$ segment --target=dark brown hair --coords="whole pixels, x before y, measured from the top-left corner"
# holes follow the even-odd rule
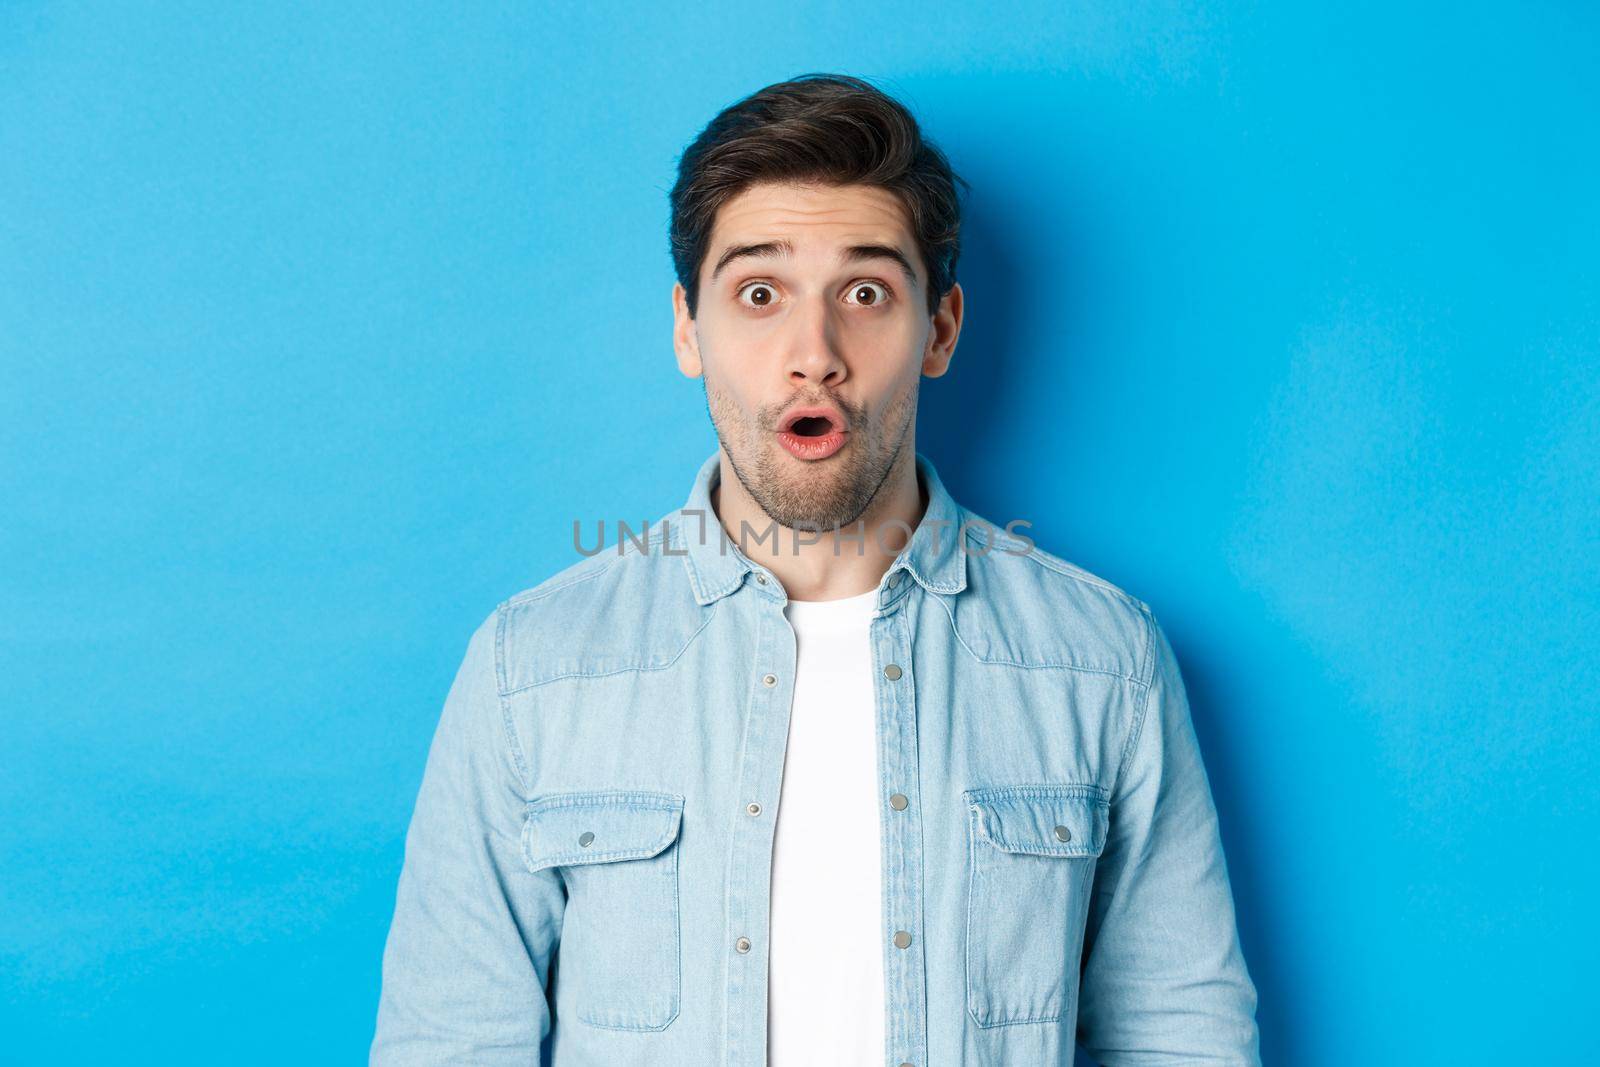
[[[718,208],[750,186],[763,180],[875,185],[896,194],[905,206],[928,279],[927,297],[930,316],[953,285],[959,252],[960,206],[956,185],[969,190],[969,184],[952,170],[940,149],[922,137],[917,121],[903,105],[860,77],[816,72],[768,86],[727,107],[710,121],[679,158],[677,180],[671,192],[670,244],[677,279],[685,288],[689,315],[696,315],[700,268]]]

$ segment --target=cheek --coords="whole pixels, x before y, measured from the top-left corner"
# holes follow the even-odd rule
[[[876,366],[870,372],[873,376],[869,382],[857,377],[857,385],[869,399],[868,404],[871,424],[878,435],[891,435],[903,425],[916,400],[920,374],[913,364],[908,374],[905,363],[898,362],[892,366]]]
[[[915,324],[901,322],[881,323],[853,330],[845,336],[845,349],[851,370],[861,384],[868,384],[873,395],[897,393],[908,383],[914,383],[920,375],[924,344],[921,332]]]
[[[731,429],[733,425],[745,423],[754,424],[758,419],[755,400],[743,390],[744,381],[731,380],[719,365],[714,367],[708,362],[704,375],[705,388],[709,405],[718,423]]]
[[[870,355],[877,360],[888,358],[898,363],[903,359],[920,359],[930,327],[927,321],[901,314],[878,316],[860,316],[851,321],[846,321],[843,332],[851,349]]]
[[[718,317],[699,326],[699,341],[702,358],[706,364],[720,370],[725,381],[735,376],[753,379],[779,359],[785,348],[781,327],[773,320],[741,320],[730,317]]]

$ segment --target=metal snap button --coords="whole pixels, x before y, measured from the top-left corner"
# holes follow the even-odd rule
[[[1070,831],[1066,826],[1058,825],[1054,829],[1054,833],[1058,840],[1065,842],[1070,841],[1071,837]]]
[[[908,805],[908,798],[900,793],[891,794],[890,801],[891,806],[895,811],[904,810]]]
[[[579,845],[586,847],[592,843],[595,837],[593,832],[586,831],[579,836]]]
[[[896,947],[903,949],[908,947],[911,942],[911,935],[905,931],[897,931],[894,936],[893,941]]]
[[[902,675],[902,670],[898,665],[891,663],[884,668],[885,675],[891,680],[898,680]]]
[[[762,680],[765,685],[769,687],[775,686],[777,682],[776,675],[768,673],[769,674],[764,675]]]
[[[747,805],[747,812],[752,816],[759,815],[762,809],[760,804],[756,802],[752,802]]]
[[[735,943],[736,950],[741,953],[749,953],[751,946],[751,941],[746,937],[740,936]]]

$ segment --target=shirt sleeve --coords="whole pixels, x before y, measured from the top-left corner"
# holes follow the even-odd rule
[[[1256,1017],[1257,995],[1242,954],[1216,812],[1178,665],[1164,631],[1146,608],[1145,617],[1152,664],[1143,705],[1130,732],[1122,768],[1112,793],[1107,841],[1096,869],[1082,963],[1077,1037],[1084,1050],[1106,1067],[1185,1063],[1260,1067]]]
[[[544,980],[561,923],[563,890],[554,870],[529,873],[520,846],[525,801],[520,756],[497,681],[498,611],[473,634],[436,726],[408,831],[393,917],[382,958],[382,982],[370,1063],[390,1067],[418,1064],[537,1065],[551,1021]]]

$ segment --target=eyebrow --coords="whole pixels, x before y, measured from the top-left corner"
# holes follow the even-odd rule
[[[709,280],[714,282],[726,267],[737,260],[747,259],[779,258],[793,255],[793,245],[786,238],[758,243],[730,246],[718,258]],[[860,244],[848,246],[840,250],[839,263],[844,264],[882,258],[895,262],[911,287],[916,288],[917,280],[914,268],[906,255],[894,246],[878,244]]]

